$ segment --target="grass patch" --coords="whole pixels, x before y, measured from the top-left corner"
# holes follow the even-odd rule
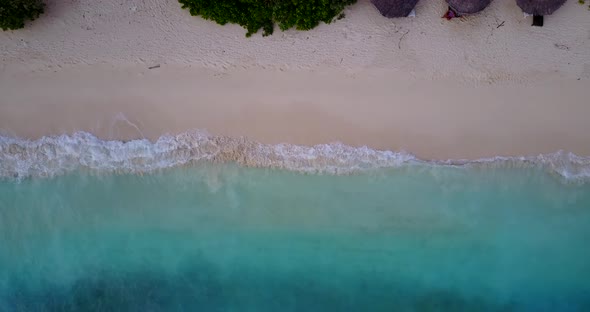
[[[188,9],[193,16],[200,16],[205,19],[212,20],[222,25],[229,23],[238,24],[247,30],[246,36],[248,37],[262,29],[262,36],[272,35],[276,24],[282,30],[293,28],[300,30],[308,30],[317,26],[320,22],[329,23],[340,16],[345,7],[356,2],[356,0],[179,0],[183,9]]]
[[[25,26],[25,21],[35,19],[44,12],[44,4],[42,0],[0,0],[0,27],[3,30],[12,30],[22,28]]]

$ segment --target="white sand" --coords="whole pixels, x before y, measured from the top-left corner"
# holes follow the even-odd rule
[[[220,26],[189,15],[176,1],[49,0],[46,14],[23,30],[0,33],[0,132],[31,138],[80,130],[90,131],[104,138],[128,139],[145,136],[154,139],[166,132],[176,133],[196,128],[207,129],[214,134],[245,136],[267,143],[285,142],[307,144],[335,141],[392,150],[404,149],[425,158],[472,158],[499,155],[527,155],[552,152],[561,149],[590,156],[590,12],[571,0],[553,15],[545,17],[545,28],[530,27],[531,19],[525,19],[513,0],[497,0],[481,14],[449,22],[440,18],[445,10],[444,1],[422,0],[416,8],[417,18],[385,19],[366,1],[361,1],[347,10],[345,19],[305,32],[276,30],[274,36],[245,38],[245,30],[235,25]]]

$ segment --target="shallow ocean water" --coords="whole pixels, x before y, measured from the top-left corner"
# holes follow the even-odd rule
[[[490,168],[439,166],[414,164],[341,176],[305,174],[280,170],[247,168],[238,165],[201,163],[145,174],[100,174],[78,170],[52,178],[0,179],[0,311],[590,311],[590,183],[569,183],[541,168]]]

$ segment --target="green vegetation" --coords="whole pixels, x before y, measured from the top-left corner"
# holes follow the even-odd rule
[[[582,5],[584,5],[586,2],[586,0],[578,0],[578,3]],[[590,9],[590,4],[588,7],[589,11]]]
[[[294,27],[299,30],[308,30],[314,28],[321,22],[330,23],[335,17],[339,17],[345,6],[355,3],[357,0],[179,0],[183,9],[188,9],[193,16],[200,16],[206,19],[212,20],[222,25],[229,23],[239,24],[247,30],[246,37],[250,36],[262,28],[264,36],[272,34],[276,23],[281,30],[286,30]]]
[[[45,5],[42,0],[0,0],[0,27],[3,30],[11,30],[23,28],[26,20],[33,20],[43,13]]]

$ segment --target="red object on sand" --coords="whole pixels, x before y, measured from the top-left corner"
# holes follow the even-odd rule
[[[443,16],[443,18],[446,18],[448,20],[452,20],[450,19],[454,18],[459,16],[451,9],[449,9]]]

